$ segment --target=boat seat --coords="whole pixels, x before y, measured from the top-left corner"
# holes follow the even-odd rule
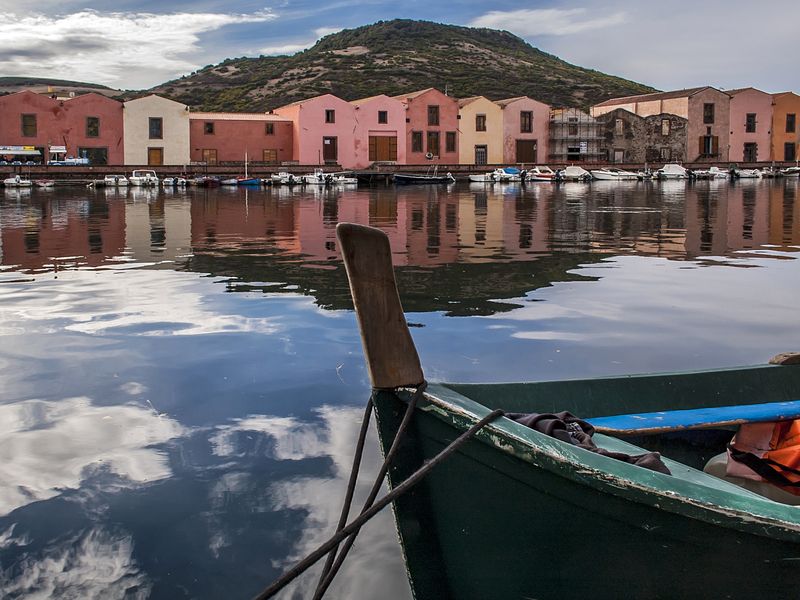
[[[726,475],[726,469],[728,457],[726,453],[721,453],[711,458],[704,467],[704,472],[723,480],[748,490],[776,502],[784,504],[796,506],[800,505],[800,496],[792,494],[772,484],[765,481],[758,481]]]

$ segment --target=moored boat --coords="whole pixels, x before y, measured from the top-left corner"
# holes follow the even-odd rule
[[[521,181],[521,171],[514,167],[507,167],[503,168],[498,168],[491,172],[473,175],[469,175],[470,182],[481,183],[498,183],[517,182]]]
[[[43,179],[39,180],[35,180],[34,185],[39,188],[53,188],[55,184],[55,181],[50,179]]]
[[[129,179],[124,175],[105,175],[102,181],[104,186],[110,187],[114,187],[125,186],[129,185]]]
[[[728,171],[715,166],[712,166],[707,169],[695,170],[693,173],[695,178],[700,180],[715,179],[729,179],[730,175]]]
[[[608,167],[608,168],[592,170],[590,172],[593,179],[609,181],[633,181],[638,179],[637,174],[633,172],[615,168]]]
[[[758,169],[744,169],[735,168],[731,171],[734,178],[750,179],[762,178],[762,172]]]
[[[297,185],[302,183],[302,177],[293,174],[288,172],[279,172],[271,175],[270,179],[273,185]]]
[[[159,186],[159,178],[154,170],[134,170],[128,180],[131,186]]]
[[[185,187],[188,183],[186,178],[182,177],[165,177],[162,181],[163,187]]]
[[[668,163],[661,168],[656,170],[654,173],[654,178],[662,180],[679,179],[689,179],[689,171],[681,165],[674,163]]]
[[[800,356],[776,357],[775,364],[722,370],[528,383],[427,385],[402,309],[393,277],[389,239],[380,231],[360,225],[340,224],[337,229],[367,358],[381,445],[385,454],[393,447],[389,480],[391,489],[400,490],[414,473],[443,459],[440,453],[458,438],[460,446],[404,494],[394,498],[394,513],[414,597],[421,598],[721,598],[781,597],[800,582],[800,572],[793,563],[800,550],[800,511],[769,490],[754,492],[738,479],[708,468],[732,438],[731,427],[744,422],[790,419],[800,417]],[[565,409],[594,423],[593,449],[575,443],[573,427],[558,428],[555,435],[525,425],[535,413],[552,418]],[[644,468],[629,459],[656,458],[650,451],[659,449],[664,470]]]
[[[559,181],[581,181],[586,182],[591,181],[592,177],[590,172],[579,166],[571,165],[556,172],[556,179]]]
[[[395,183],[400,185],[419,184],[445,184],[454,183],[455,179],[451,173],[447,171],[446,175],[430,174],[394,173],[393,178]]]
[[[785,168],[780,171],[784,177],[796,177],[800,176],[800,166],[791,167]]]
[[[535,166],[524,172],[524,181],[537,182],[553,182],[557,173],[547,166]]]

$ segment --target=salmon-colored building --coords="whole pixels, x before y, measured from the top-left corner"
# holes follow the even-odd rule
[[[355,108],[356,129],[354,138],[355,168],[365,168],[376,162],[402,164],[406,164],[406,107],[398,100],[385,95],[378,95],[350,102]]]
[[[293,125],[293,160],[305,165],[338,164],[347,169],[356,168],[357,164],[354,138],[356,129],[355,106],[331,94],[326,94],[289,104],[274,110],[275,114],[292,121]]]
[[[212,165],[222,162],[243,162],[246,154],[249,161],[270,164],[279,164],[293,159],[293,122],[285,117],[263,113],[217,113],[197,112],[189,114],[190,124],[190,156],[192,161],[205,162]]]
[[[800,115],[800,96],[792,92],[785,92],[773,94],[773,103],[772,144],[771,159],[777,161],[797,161],[800,157],[798,150],[800,143],[800,125],[797,120]]]
[[[124,161],[123,126],[123,103],[99,94],[92,93],[66,98],[55,98],[29,91],[23,91],[0,97],[0,146],[33,146],[39,153],[32,158],[37,162],[46,162],[51,147],[65,146],[67,156],[86,157],[95,165],[122,165]]]
[[[415,92],[394,97],[405,105],[406,121],[407,164],[458,164],[459,160],[458,132],[459,126],[459,110],[458,101],[433,88],[429,88]]]
[[[548,141],[551,106],[525,96],[500,100],[496,102],[503,110],[503,154],[505,163],[525,164],[529,165],[545,162],[549,154]]]
[[[770,157],[773,102],[772,95],[751,87],[733,90],[728,90],[727,94],[731,95],[730,106],[730,160],[747,162],[768,161]]]
[[[591,109],[591,116],[596,117],[619,108],[623,108],[635,114],[645,117],[662,114],[674,114],[688,120],[686,160],[691,161],[704,161],[727,162],[729,158],[730,132],[730,95],[710,86],[705,86],[668,92],[655,93],[611,99],[596,105]]]

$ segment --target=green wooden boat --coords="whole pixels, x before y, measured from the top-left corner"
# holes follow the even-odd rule
[[[430,384],[420,398],[389,473],[391,488],[399,484],[495,408],[510,412],[553,412],[567,410],[617,435],[594,434],[597,446],[630,454],[659,449],[670,476],[588,451],[547,436],[502,416],[492,421],[410,491],[392,505],[412,590],[417,599],[630,598],[767,598],[800,596],[800,508],[776,501],[701,470],[708,459],[724,450],[739,422],[797,417],[800,394],[800,368],[796,354],[774,364],[735,369],[546,382],[497,384]],[[384,452],[391,446],[409,401],[424,378],[394,284],[388,240],[378,229],[341,223],[338,230],[369,368],[381,442]],[[624,426],[625,419],[643,426]]]

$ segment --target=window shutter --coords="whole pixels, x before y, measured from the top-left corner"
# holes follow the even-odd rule
[[[704,144],[704,136],[699,136],[699,155],[703,155],[705,151]]]
[[[712,146],[711,151],[712,149],[712,155],[717,156],[719,152],[719,140],[718,136],[712,136]]]

